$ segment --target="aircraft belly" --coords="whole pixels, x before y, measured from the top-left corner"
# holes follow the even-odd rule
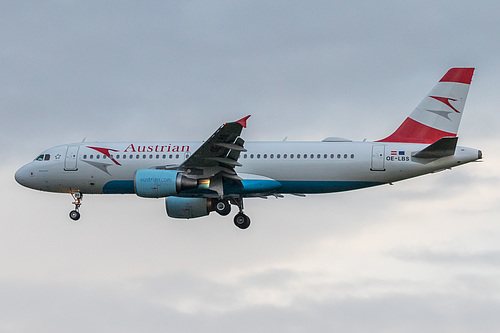
[[[279,188],[279,193],[298,193],[305,194],[326,193],[346,191],[351,190],[358,189],[375,186],[384,184],[383,182],[365,181],[279,181],[282,185],[280,189]]]

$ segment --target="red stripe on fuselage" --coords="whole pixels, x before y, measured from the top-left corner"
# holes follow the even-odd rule
[[[414,120],[408,117],[393,134],[386,138],[376,142],[390,142],[413,143],[424,143],[428,144],[433,143],[438,140],[444,137],[455,137],[456,134],[443,131],[430,127]]]

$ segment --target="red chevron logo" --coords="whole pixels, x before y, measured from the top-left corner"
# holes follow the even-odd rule
[[[117,165],[121,166],[121,164],[113,158],[112,157],[111,158],[110,151],[114,152],[118,152],[118,150],[106,148],[95,147],[87,146],[87,147],[95,150],[103,154],[109,158],[111,160]]]
[[[435,99],[440,102],[441,102],[449,107],[457,113],[460,113],[456,108],[451,105],[450,101],[458,101],[455,99],[446,97],[430,96],[428,97]]]

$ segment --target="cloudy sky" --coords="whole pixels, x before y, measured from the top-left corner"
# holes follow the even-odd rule
[[[500,325],[500,175],[500,117],[497,109],[500,104],[500,5],[498,1],[198,1],[5,1],[0,3],[0,140],[3,157],[0,161],[0,332],[33,332],[311,332],[320,331],[361,332],[498,332]],[[69,222],[68,213],[72,207],[70,195],[35,192],[15,184],[13,173],[48,147],[73,141],[204,140],[222,123],[252,114],[244,134],[245,140],[321,140],[328,136],[375,140],[390,135],[448,69],[455,66],[477,67],[459,134],[459,144],[483,150],[485,161],[383,187],[338,194],[246,201],[246,212],[252,217],[252,226],[244,232],[233,226],[232,219],[215,215],[190,221],[171,220],[165,216],[163,201],[127,196],[85,196],[80,223]]]

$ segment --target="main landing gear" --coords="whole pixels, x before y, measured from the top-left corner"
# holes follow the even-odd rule
[[[243,229],[247,229],[250,225],[250,218],[246,215],[243,212],[243,199],[241,198],[236,198],[231,201],[233,204],[237,205],[239,209],[239,213],[234,217],[234,223],[238,228]]]
[[[217,200],[215,207],[215,211],[222,216],[227,216],[231,211],[231,206],[228,200],[223,199],[218,201]]]
[[[71,194],[74,200],[73,204],[75,205],[75,209],[70,212],[69,215],[72,220],[77,221],[80,217],[79,209],[82,203],[83,195],[81,192],[75,192]]]
[[[234,218],[234,223],[238,228],[243,229],[247,229],[250,225],[250,218],[243,213],[243,198],[233,198],[229,200],[231,201],[225,199],[221,199],[215,202],[215,206],[214,209],[219,215],[223,216],[227,216],[231,211],[231,204],[238,206],[239,212]]]

